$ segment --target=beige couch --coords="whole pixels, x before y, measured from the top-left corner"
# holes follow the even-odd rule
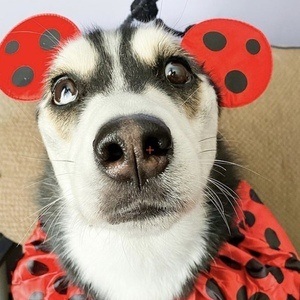
[[[246,107],[223,111],[220,122],[220,129],[239,155],[242,162],[241,170],[245,177],[254,187],[262,200],[269,206],[289,235],[295,246],[300,250],[300,159],[300,143],[299,138],[300,130],[300,49],[273,49],[274,59],[274,74],[270,85],[266,93],[256,102]],[[23,242],[30,233],[35,223],[37,209],[34,204],[34,195],[42,170],[42,166],[45,158],[44,149],[35,121],[35,104],[28,104],[13,102],[0,93],[0,231],[15,241]]]

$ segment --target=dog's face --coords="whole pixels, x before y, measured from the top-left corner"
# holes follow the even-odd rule
[[[45,87],[45,95],[39,106],[38,121],[41,133],[67,208],[70,214],[75,214],[84,222],[92,226],[112,226],[116,228],[137,227],[150,228],[168,228],[183,215],[197,206],[205,209],[204,190],[215,158],[217,133],[218,109],[216,92],[199,65],[180,47],[180,39],[160,27],[153,25],[146,25],[139,27],[124,27],[115,31],[105,32],[97,30],[69,42],[63,46],[51,66]]]

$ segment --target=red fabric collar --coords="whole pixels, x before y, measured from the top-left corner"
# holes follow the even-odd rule
[[[237,192],[240,198],[238,212],[231,240],[223,245],[217,256],[211,265],[209,272],[199,274],[192,293],[186,300],[214,299],[218,300],[229,299],[247,300],[262,299],[285,299],[292,300],[300,299],[300,262],[295,249],[284,231],[267,208],[262,203],[256,194],[246,182],[240,182]],[[43,242],[47,237],[38,225],[33,234],[26,243],[24,247],[24,257],[20,260],[14,273],[11,291],[15,300],[37,300],[41,299],[60,300],[66,299],[75,300],[87,299],[79,288],[65,281],[65,271],[60,267],[56,255],[47,251],[44,247]]]

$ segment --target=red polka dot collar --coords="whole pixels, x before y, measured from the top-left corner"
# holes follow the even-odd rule
[[[195,283],[194,289],[186,300],[221,300],[226,299],[249,300],[261,299],[265,300],[284,299],[293,300],[300,299],[300,262],[295,249],[282,228],[268,209],[260,200],[256,194],[246,182],[240,182],[237,192],[241,209],[238,213],[230,240],[225,243],[212,263],[208,273],[200,273]],[[80,289],[66,281],[65,272],[60,266],[56,255],[48,252],[43,243],[46,237],[44,233],[38,225],[33,234],[26,243],[24,247],[24,257],[20,260],[14,273],[11,290],[15,300],[40,300],[44,299],[55,300],[82,300],[86,298]]]

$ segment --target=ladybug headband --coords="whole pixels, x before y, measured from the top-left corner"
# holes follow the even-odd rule
[[[219,90],[221,100],[220,105],[226,107],[238,107],[252,102],[260,96],[266,88],[270,79],[272,71],[272,58],[270,46],[266,38],[259,30],[248,24],[239,21],[226,19],[211,19],[192,26],[184,33],[176,32],[172,29],[168,29],[182,36],[182,47],[193,56],[209,75]],[[11,98],[27,101],[41,100],[43,92],[43,80],[54,56],[60,45],[77,36],[82,34],[74,23],[61,16],[50,14],[42,14],[27,19],[12,29],[0,44],[0,89]],[[131,14],[123,23],[129,23],[135,20],[146,22],[156,19],[157,11],[156,0],[135,0],[131,6]]]

